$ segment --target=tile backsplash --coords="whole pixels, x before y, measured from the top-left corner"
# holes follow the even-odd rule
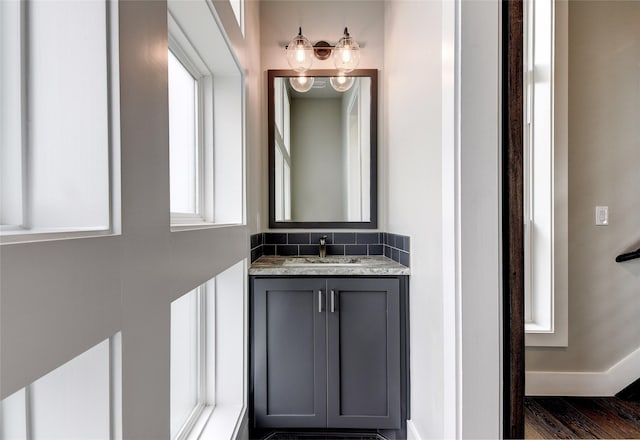
[[[410,267],[410,237],[401,235],[383,232],[266,232],[251,235],[250,241],[251,245],[251,262],[264,255],[292,256],[319,255],[319,241],[322,236],[326,236],[327,255],[384,255],[405,266]]]

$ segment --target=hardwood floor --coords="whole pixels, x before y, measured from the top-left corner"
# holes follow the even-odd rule
[[[628,401],[613,397],[525,397],[525,439],[577,439],[588,438],[611,439],[640,439],[640,401]]]

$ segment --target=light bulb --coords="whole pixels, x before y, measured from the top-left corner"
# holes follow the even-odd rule
[[[313,61],[313,47],[309,41],[301,32],[301,28],[299,28],[299,33],[291,41],[287,47],[286,52],[287,61],[293,70],[301,73],[309,69]]]
[[[333,59],[335,67],[340,71],[345,73],[354,70],[358,65],[360,57],[360,52],[358,43],[350,36],[347,28],[345,28],[344,35],[335,46],[333,53]]]
[[[349,63],[351,59],[351,50],[350,48],[346,48],[341,51],[341,56],[343,64],[344,63]]]
[[[310,90],[314,83],[314,77],[298,76],[296,77],[290,77],[289,80],[291,87],[295,90],[299,92],[304,93]]]
[[[305,60],[305,55],[304,48],[299,46],[297,50],[296,51],[296,61],[301,64],[303,64]]]
[[[330,83],[334,90],[338,92],[345,92],[349,90],[353,85],[355,81],[355,77],[347,77],[343,75],[338,76],[330,78]]]

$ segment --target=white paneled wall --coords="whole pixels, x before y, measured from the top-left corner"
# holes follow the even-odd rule
[[[122,225],[120,235],[3,245],[1,251],[0,280],[0,349],[2,353],[0,373],[1,398],[6,398],[116,333],[122,331],[122,433],[129,439],[157,439],[169,437],[170,360],[170,305],[173,300],[244,259],[248,252],[248,227],[243,225],[171,232],[169,222],[169,177],[167,85],[167,9],[165,1],[119,2],[121,129],[121,203],[113,209]],[[260,72],[258,2],[246,1],[244,13],[248,25],[245,37],[241,33],[230,3],[216,0],[210,5],[219,16],[246,77],[246,118],[246,135],[251,148],[245,159],[253,169],[259,147],[261,114],[259,110],[262,89]],[[241,323],[244,316],[233,306]],[[61,112],[68,103],[60,99]]]

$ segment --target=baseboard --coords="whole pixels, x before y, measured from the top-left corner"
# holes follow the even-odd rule
[[[422,440],[422,438],[413,422],[411,420],[407,420],[407,440]]]
[[[564,372],[526,371],[525,394],[531,396],[613,396],[633,382],[638,379],[640,368],[640,347],[607,370],[602,372]]]
[[[617,397],[623,400],[640,401],[640,379],[638,379],[621,391],[616,394],[616,398]]]

